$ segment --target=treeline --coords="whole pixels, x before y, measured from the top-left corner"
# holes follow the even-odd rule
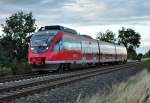
[[[126,28],[122,27],[119,31],[118,29],[118,37],[116,37],[116,34],[109,30],[105,30],[107,31],[103,33],[104,32],[101,32],[97,33],[97,39],[104,41],[110,42],[113,43],[122,44],[126,47],[128,54],[128,59],[137,59],[138,55],[142,55],[141,54],[137,54],[136,49],[137,48],[140,46],[141,42],[140,43],[141,37],[141,35],[137,32],[134,30],[130,28]]]
[[[11,15],[10,17],[6,18],[5,22],[2,24],[1,25],[3,33],[0,37],[0,73],[3,73],[3,66],[6,70],[6,67],[11,69],[8,70],[11,70],[13,74],[19,74],[21,69],[22,71],[23,69],[23,73],[28,72],[27,67],[29,68],[27,61],[28,44],[30,40],[31,34],[35,31],[37,27],[35,23],[36,21],[31,12],[29,13],[25,13],[21,11]],[[130,28],[126,28],[122,27],[118,32],[118,36],[116,39],[116,34],[109,30],[107,30],[104,34],[103,32],[99,32],[97,35],[97,39],[109,42],[111,42],[125,45],[128,51],[128,58],[133,59],[137,58],[136,47],[137,49],[140,45],[140,41],[141,37],[139,33],[138,33],[134,30]],[[146,57],[147,55],[148,57],[149,53],[145,55]]]
[[[146,52],[143,56],[145,58],[150,58],[150,50]]]

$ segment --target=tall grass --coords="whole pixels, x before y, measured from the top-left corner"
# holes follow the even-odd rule
[[[146,70],[144,70],[144,71],[132,77],[126,82],[120,83],[122,84],[114,85],[112,88],[109,94],[105,94],[105,93],[101,95],[98,93],[97,93],[91,97],[86,97],[79,100],[75,103],[150,103],[150,73]]]

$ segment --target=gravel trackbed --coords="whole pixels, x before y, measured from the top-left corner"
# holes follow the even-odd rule
[[[123,70],[121,70],[114,72],[103,75],[101,75],[93,77],[80,81],[70,84],[66,86],[61,87],[54,89],[45,91],[38,94],[31,95],[26,97],[22,97],[13,101],[10,102],[13,103],[75,103],[77,102],[77,98],[83,98],[86,96],[91,96],[97,93],[102,94],[105,92],[105,95],[111,89],[112,85],[118,83],[128,80],[129,77],[136,74],[136,73],[147,67],[148,65],[147,61],[145,64],[141,64],[140,66],[132,68],[133,69],[128,68]]]

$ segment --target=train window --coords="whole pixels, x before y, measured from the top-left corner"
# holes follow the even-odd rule
[[[63,50],[72,50],[72,44],[71,43],[67,41],[63,41]]]
[[[126,54],[126,49],[123,47],[119,47],[118,45],[117,49],[117,53],[120,54]]]
[[[48,46],[50,44],[54,37],[53,35],[33,35],[31,38],[31,46]]]
[[[56,30],[47,30],[45,31],[40,31],[35,33],[34,35],[55,35],[59,32]]]
[[[107,54],[107,55],[111,54],[115,54],[115,46],[114,45],[106,44],[102,44],[104,45],[100,45],[100,50],[102,54]]]
[[[63,50],[81,50],[81,47],[80,42],[74,41],[66,40],[64,41],[63,42]]]

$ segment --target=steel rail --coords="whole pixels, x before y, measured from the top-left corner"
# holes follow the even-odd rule
[[[2,83],[14,81],[26,79],[35,78],[48,75],[49,74],[41,74],[43,75],[35,73],[31,73],[31,74],[17,75],[4,77],[0,77],[0,83]]]
[[[113,68],[116,68],[121,66],[132,65],[136,63],[129,63],[131,64],[119,65],[110,66],[106,67],[98,68],[93,69],[95,68],[89,69],[87,69],[79,71],[70,72],[68,73],[58,74],[55,76],[51,78],[48,78],[36,81],[29,82],[22,84],[20,84],[16,85],[16,84],[3,87],[4,88],[0,88],[1,93],[2,92],[12,90],[19,89],[31,86],[31,85],[34,86],[42,83],[46,83],[50,81],[53,82],[51,81],[55,81],[59,79],[68,78],[74,76],[80,75],[84,75],[84,74],[93,72],[97,71],[101,71]],[[51,76],[50,74],[49,77]]]
[[[50,89],[56,87],[61,86],[65,84],[66,84],[79,80],[84,79],[89,77],[98,75],[112,72],[118,70],[126,68],[130,67],[129,68],[136,66],[134,65],[142,64],[140,63],[133,63],[129,65],[123,65],[119,67],[118,65],[118,67],[116,66],[108,67],[104,69],[105,68],[101,69],[97,69],[99,68],[92,70],[88,71],[79,73],[80,72],[73,74],[65,76],[67,75],[64,75],[57,78],[49,79],[51,80],[36,81],[36,82],[24,85],[22,85],[15,87],[10,87],[4,88],[0,90],[3,93],[0,93],[0,102],[11,100],[16,98],[19,97],[34,93],[42,91],[46,89]],[[4,89],[6,90],[3,90]]]
[[[15,81],[26,79],[35,78],[44,76],[53,75],[57,75],[58,73],[57,74],[55,73],[41,74],[34,73],[30,74],[19,75],[4,77],[0,77],[0,83],[10,82]],[[61,74],[67,73],[69,72],[67,71],[66,71],[63,73]],[[135,63],[133,62],[128,62],[131,63]],[[107,66],[111,66],[113,65],[109,65]],[[72,71],[68,71],[70,72],[72,72]],[[77,69],[77,71],[78,71],[78,70]],[[73,71],[73,72],[74,72],[75,71]]]

